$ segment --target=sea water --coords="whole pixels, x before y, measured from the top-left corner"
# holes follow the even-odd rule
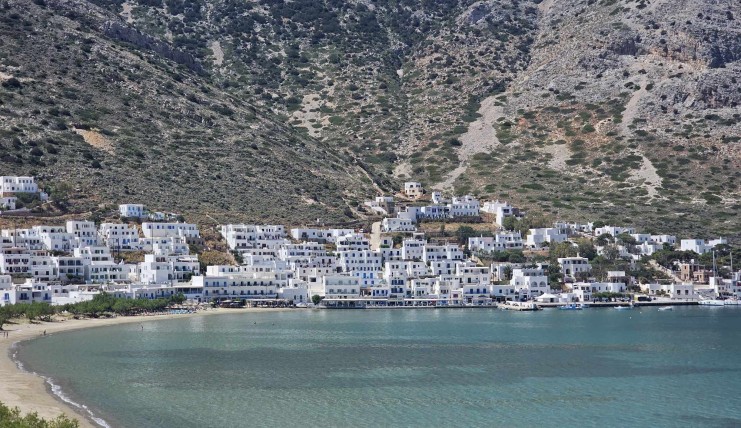
[[[533,314],[483,309],[300,310],[193,317],[89,329],[51,335],[19,346],[18,356],[26,368],[47,377],[75,402],[82,403],[98,418],[115,427],[228,427],[283,426],[361,427],[392,426],[425,427],[450,426],[741,426],[741,308],[683,307],[670,312],[648,307],[626,311],[593,308],[580,311],[544,310]]]

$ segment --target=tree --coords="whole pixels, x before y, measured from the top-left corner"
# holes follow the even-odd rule
[[[181,292],[178,293],[170,297],[170,302],[176,304],[181,304],[186,301],[186,299],[185,295]]]
[[[323,299],[324,298],[318,295],[313,295],[312,297],[312,301],[314,305],[318,305]]]
[[[615,261],[620,258],[620,252],[617,246],[615,245],[609,245],[604,247],[603,251],[603,255],[605,259],[612,262]]]
[[[0,402],[0,428],[79,428],[79,422],[75,420],[70,419],[63,414],[54,419],[50,420],[46,420],[39,417],[37,413],[32,413],[22,416],[18,408],[9,408]]]
[[[613,241],[613,236],[607,233],[603,233],[596,238],[595,242],[597,246],[604,246]]]
[[[4,307],[0,307],[0,331],[4,330],[3,329],[3,325],[10,319],[10,313],[6,306],[2,306]]]
[[[626,245],[637,245],[637,241],[634,237],[627,233],[620,233],[616,238]]]
[[[460,244],[467,244],[470,237],[475,237],[477,234],[476,230],[469,226],[461,226],[456,230],[456,235],[457,239]]]
[[[585,257],[591,260],[596,257],[597,253],[595,248],[591,241],[587,239],[579,240],[578,247],[578,252],[580,256]]]
[[[513,270],[511,266],[507,265],[509,266],[505,266],[502,271],[503,280],[504,280],[508,281],[512,279]]]
[[[552,264],[556,263],[558,258],[572,257],[577,255],[577,249],[569,242],[562,242],[560,243],[551,243],[549,253],[550,258]]]

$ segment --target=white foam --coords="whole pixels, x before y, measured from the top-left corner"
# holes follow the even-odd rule
[[[99,426],[103,428],[111,428],[111,426],[103,419],[96,416],[86,405],[78,403],[65,394],[60,385],[55,384],[51,378],[31,371],[27,371],[20,360],[17,357],[17,346],[18,342],[11,344],[11,358],[16,364],[19,370],[38,376],[44,380],[50,387],[51,392],[60,400],[74,408],[83,410],[90,420],[94,421]]]

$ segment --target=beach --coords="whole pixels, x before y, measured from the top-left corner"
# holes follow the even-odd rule
[[[3,325],[4,331],[9,331],[8,338],[0,333],[0,402],[11,408],[18,407],[23,413],[36,412],[42,417],[48,419],[64,414],[79,421],[81,427],[97,427],[80,409],[66,403],[51,392],[49,384],[41,377],[20,369],[12,357],[13,344],[42,337],[45,333],[51,335],[73,330],[130,323],[138,323],[159,320],[223,314],[231,314],[251,312],[266,312],[291,310],[284,308],[243,308],[229,309],[217,308],[199,311],[191,314],[177,314],[126,316],[97,319],[70,319],[62,321],[9,324]]]

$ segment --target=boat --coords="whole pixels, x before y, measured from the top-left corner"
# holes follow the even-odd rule
[[[536,311],[540,309],[534,302],[528,301],[524,302],[516,301],[507,301],[497,307],[508,310],[523,311]]]
[[[706,306],[724,306],[726,305],[724,300],[718,299],[716,299],[704,298],[702,296],[698,302],[699,305]]]
[[[581,304],[575,304],[571,303],[573,304],[569,304],[563,305],[558,307],[559,310],[581,310],[583,309],[583,305]]]
[[[629,310],[633,309],[633,305],[631,304],[629,305],[625,305],[615,306],[614,309],[619,310]]]
[[[671,306],[663,306],[665,307],[661,307],[657,310],[662,311],[672,311],[673,309],[673,307]]]

